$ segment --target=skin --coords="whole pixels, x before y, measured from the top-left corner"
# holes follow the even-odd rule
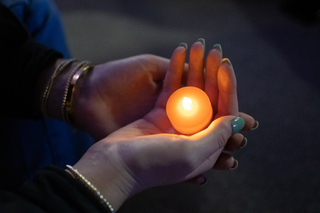
[[[202,82],[196,83],[199,88],[205,87],[205,91],[209,96],[214,110],[217,110],[218,98],[217,75],[221,60],[221,54],[218,50],[214,49],[209,52],[206,63],[207,75],[205,79],[203,75],[203,65],[204,47],[200,42],[196,42],[190,51],[191,57],[189,61],[193,68],[189,67],[184,63],[186,57],[177,57],[176,61],[180,60],[180,64],[176,63],[170,65],[168,59],[157,56],[146,54],[109,62],[96,66],[78,79],[73,93],[72,104],[73,117],[75,126],[86,131],[98,141],[118,129],[146,115],[154,107],[159,95],[163,88],[164,77],[178,66],[180,66],[180,72],[176,75],[175,84],[169,83],[174,90],[182,85],[195,85],[191,82]],[[47,106],[49,113],[49,117],[63,120],[61,110],[61,99],[64,95],[65,86],[72,71],[77,65],[75,61],[63,71],[55,80],[49,96]],[[39,82],[38,91],[43,91],[46,84],[53,71],[64,59],[59,59],[51,66],[44,73]],[[248,130],[255,122],[251,116],[243,113],[238,113],[241,117],[245,118],[246,122],[245,130]],[[42,93],[38,93],[36,106],[40,106]],[[197,72],[201,78],[197,80],[194,79],[193,72]],[[198,68],[193,62],[200,56],[201,63],[198,62]],[[228,112],[222,113],[220,109],[219,115],[224,115],[231,114]]]
[[[96,66],[77,81],[71,103],[75,125],[91,134],[97,141],[74,166],[82,174],[101,192],[116,209],[131,196],[145,189],[155,186],[171,184],[186,181],[194,183],[202,183],[204,179],[204,173],[213,168],[224,170],[235,167],[237,163],[231,155],[223,152],[223,150],[234,151],[244,145],[244,137],[240,132],[232,136],[231,121],[240,115],[246,121],[243,130],[250,130],[257,126],[257,122],[249,115],[243,113],[239,113],[236,86],[236,80],[233,68],[226,60],[222,60],[221,52],[217,49],[211,49],[205,59],[203,43],[197,41],[190,47],[189,67],[185,63],[187,50],[181,46],[174,50],[171,60],[152,55],[141,55],[110,62]],[[204,90],[209,97],[214,111],[214,117],[212,123],[204,130],[196,134],[187,136],[180,134],[174,130],[166,115],[165,106],[170,95],[182,85],[195,86]],[[78,64],[74,62],[63,71],[55,80],[48,99],[48,113],[50,117],[62,120],[61,107],[61,102],[70,73]],[[43,91],[50,77],[55,69],[64,59],[60,59],[50,64],[41,77],[37,85],[38,91]],[[43,94],[39,92],[36,97],[36,106],[40,106]]]
[[[149,97],[157,97],[154,105],[146,107],[151,110],[141,118],[113,132],[92,146],[74,167],[92,183],[103,194],[116,210],[131,196],[145,189],[156,186],[176,183],[186,181],[198,181],[203,179],[203,174],[214,167],[218,169],[228,169],[234,167],[235,161],[231,155],[221,152],[225,149],[233,150],[243,145],[243,136],[239,133],[232,136],[231,122],[240,115],[244,118],[246,124],[244,129],[254,128],[255,122],[251,116],[245,114],[239,114],[236,90],[236,81],[233,69],[229,63],[222,63],[220,50],[211,49],[206,60],[206,77],[203,73],[204,47],[201,42],[195,42],[190,49],[190,63],[187,84],[201,88],[209,95],[214,111],[214,118],[209,127],[198,133],[189,136],[178,134],[168,120],[165,110],[166,102],[171,94],[181,86],[185,68],[186,49],[182,47],[176,47],[169,64],[163,66],[167,69],[161,92],[154,88],[155,93]],[[104,80],[94,76],[95,69],[89,78],[82,82],[82,87],[75,102],[81,104],[75,113],[75,119],[79,126],[87,128],[99,137],[103,135],[87,127],[91,125],[99,131],[103,131],[104,121],[111,110],[105,108],[104,103],[90,103],[94,106],[86,106],[93,111],[82,108],[86,102],[87,98],[91,101],[105,98],[110,99],[103,88],[112,86],[107,84]],[[124,59],[128,64],[136,65],[140,68],[147,62],[139,58]],[[102,65],[106,70],[109,66],[113,69],[119,68],[117,72],[127,70],[119,61],[114,64]],[[97,124],[89,118],[98,119],[97,115],[101,106],[106,113]],[[91,81],[97,82],[96,88],[86,94],[83,90],[89,86]],[[152,77],[146,78],[157,88],[154,84],[158,78],[151,74]],[[115,79],[107,83],[120,85],[116,78]],[[118,119],[114,118],[113,122],[117,123]],[[93,90],[92,99],[89,95]],[[130,94],[134,96],[133,88]],[[87,112],[79,116],[82,111]],[[122,92],[114,98],[121,96]],[[130,70],[135,73],[135,68]],[[140,96],[136,96],[138,102]],[[91,116],[86,117],[89,112]],[[122,107],[120,103],[117,107]],[[82,95],[86,98],[81,99]]]
[[[86,78],[81,80],[77,86],[79,89],[75,90],[73,106],[74,117],[78,127],[86,130],[97,140],[101,139],[118,129],[144,116],[153,108],[162,88],[163,81],[169,64],[169,60],[161,57],[150,55],[140,55],[124,59],[110,62],[101,65],[97,65],[89,74]],[[94,119],[95,125],[90,124]]]

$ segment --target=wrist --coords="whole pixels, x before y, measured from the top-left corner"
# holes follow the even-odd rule
[[[46,102],[44,107],[46,108],[47,116],[53,118],[61,120],[63,120],[62,106],[65,94],[65,92],[66,86],[72,74],[76,68],[78,66],[79,62],[71,62],[63,69],[59,75],[56,76],[53,80],[51,89],[49,94],[47,94],[47,102]],[[61,61],[60,64],[65,62]],[[58,67],[59,65],[55,66]]]
[[[90,148],[80,161],[76,163],[73,167],[75,169],[85,177],[103,196],[112,206],[115,211],[119,209],[122,204],[130,197],[135,194],[134,190],[135,182],[129,173],[125,170],[125,166],[120,165],[111,158],[118,158],[111,153],[107,156],[98,151],[95,153],[89,153],[92,152],[92,148]]]
[[[40,111],[45,115],[43,108],[43,105],[44,97],[48,90],[49,81],[53,75],[59,65],[60,64],[64,61],[66,60],[59,58],[57,59],[56,59],[47,65],[47,66],[43,71],[37,83],[37,88],[35,96],[35,109],[36,109]]]
[[[65,171],[69,174],[75,179],[82,183],[84,187],[85,187],[99,200],[102,205],[112,213],[114,213],[114,210],[110,203],[108,202],[92,183],[89,182],[84,176],[71,166],[70,165],[66,165],[66,167]]]
[[[41,109],[44,115],[70,123],[73,121],[72,116],[71,103],[75,86],[80,75],[88,70],[93,66],[87,61],[79,62],[75,62],[75,59],[71,59],[67,60],[58,60],[53,67],[55,67],[54,71],[50,71],[50,77],[47,77],[47,83],[42,91],[43,91],[40,103]]]
[[[113,118],[113,114],[111,111],[110,107],[112,104],[110,100],[109,94],[108,89],[103,89],[101,92],[101,88],[105,88],[108,84],[104,81],[105,77],[102,73],[105,71],[98,65],[93,67],[90,71],[88,71],[79,78],[76,84],[76,86],[73,92],[73,97],[71,101],[72,109],[72,115],[74,122],[78,128],[86,130],[96,141],[100,140],[105,137],[111,132],[110,129],[118,129],[119,126],[114,125]]]

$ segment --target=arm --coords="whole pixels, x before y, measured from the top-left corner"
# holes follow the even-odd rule
[[[96,66],[85,77],[80,77],[76,85],[72,102],[72,109],[76,126],[86,131],[98,140],[118,129],[146,115],[153,107],[162,88],[164,76],[169,68],[169,60],[158,56],[150,55],[141,55],[110,62]],[[12,116],[35,119],[42,116],[40,108],[41,99],[47,83],[53,72],[63,61],[60,54],[46,47],[31,40],[21,24],[7,8],[0,4],[0,22],[2,29],[0,42],[2,53],[0,58],[2,67],[0,74],[1,85],[0,94],[3,101],[0,112],[5,116]],[[64,92],[68,79],[73,70],[79,62],[74,62],[63,71],[55,80],[48,101],[49,117],[62,120],[61,109]],[[211,51],[209,56],[216,59],[220,59],[219,63],[215,62],[207,64],[207,67],[217,67],[222,59],[217,51]],[[213,103],[217,102],[214,93],[206,90]],[[184,63],[182,74],[186,77],[187,67]],[[197,67],[197,62],[190,65],[190,71]],[[201,88],[211,84],[208,79]],[[193,86],[193,82],[189,80],[188,84]],[[216,82],[213,76],[211,82]]]
[[[32,183],[26,184],[16,193],[0,191],[0,212],[6,213],[23,212],[37,213],[52,212],[109,212],[108,208],[102,205],[97,197],[93,196],[92,192],[88,190],[84,184],[76,180],[63,170],[57,167],[53,167],[51,166],[38,173],[35,177]]]
[[[162,86],[162,82],[170,60],[158,56],[150,55],[140,55],[95,66],[86,77],[82,77],[77,81],[72,109],[75,115],[75,125],[91,134],[97,140],[102,138],[119,128],[144,116],[153,107]],[[0,25],[2,29],[0,33],[1,56],[0,89],[0,94],[3,101],[0,112],[3,116],[7,116],[34,119],[39,118],[43,115],[40,108],[43,93],[50,78],[58,66],[65,61],[60,54],[30,39],[23,26],[7,8],[0,4]],[[73,62],[62,71],[55,80],[48,98],[47,108],[49,117],[62,120],[61,109],[63,96],[68,79],[72,72],[79,62]]]
[[[105,138],[93,145],[74,167],[95,186],[112,205],[117,210],[123,202],[131,196],[145,189],[156,186],[176,183],[189,180],[196,177],[209,170],[219,161],[224,169],[232,167],[234,162],[232,158],[223,159],[219,158],[221,152],[227,143],[232,134],[238,132],[245,126],[244,119],[234,119],[238,116],[226,116],[220,117],[213,121],[208,128],[192,136],[185,136],[176,134],[165,113],[165,104],[168,98],[181,84],[181,80],[184,70],[184,63],[186,52],[186,48],[180,47],[175,50],[171,60],[163,87],[154,107],[142,118],[114,132]],[[40,200],[48,193],[56,192],[51,197],[57,196],[57,207],[59,207],[63,199],[70,201],[74,199],[67,197],[61,197],[64,188],[51,187],[49,183],[47,190],[40,192],[44,194],[28,193],[34,186],[24,188],[20,193],[32,199],[31,204],[29,198],[25,204],[24,198],[16,201],[24,203],[23,205],[42,206]],[[223,100],[229,100],[225,106],[228,110],[233,108],[232,104],[237,101],[234,96],[228,97],[227,93]],[[233,72],[232,65],[225,63],[217,67],[223,67],[229,73]],[[63,181],[52,178],[52,184],[59,186],[58,182]],[[232,142],[236,148],[242,145],[237,140]],[[46,180],[36,179],[37,184],[46,182]],[[250,118],[246,118],[246,123],[250,123],[254,119]],[[76,200],[72,205],[76,206],[80,200]],[[91,202],[90,198],[83,202]],[[35,190],[41,189],[41,185]],[[91,194],[92,199],[95,197]],[[220,96],[224,96],[223,92]],[[220,102],[218,99],[218,107]],[[17,198],[13,195],[13,199]],[[50,175],[45,178],[50,178]]]

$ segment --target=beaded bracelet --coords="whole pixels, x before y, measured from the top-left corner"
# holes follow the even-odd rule
[[[71,58],[73,59],[66,60],[59,64],[57,68],[56,68],[48,81],[47,85],[46,86],[42,96],[41,109],[43,113],[45,116],[49,116],[48,114],[47,105],[48,99],[51,89],[53,85],[54,80],[68,65],[76,60],[77,59]]]
[[[97,196],[102,204],[106,207],[112,212],[110,213],[114,213],[114,210],[110,203],[109,203],[97,189],[94,185],[89,182],[86,178],[75,169],[71,166],[70,165],[66,165],[66,171],[70,174],[76,179],[83,183],[86,187],[87,188],[92,192],[97,195]]]
[[[84,67],[89,65],[92,66],[91,63],[92,62],[86,61],[82,61],[84,62],[80,62],[77,66],[70,74],[68,78],[64,92],[63,100],[62,101],[61,109],[62,117],[65,122],[70,123],[70,120],[68,116],[67,118],[66,107],[67,97],[69,96],[71,102],[71,99],[73,87],[71,89],[70,87],[72,79],[76,72]]]

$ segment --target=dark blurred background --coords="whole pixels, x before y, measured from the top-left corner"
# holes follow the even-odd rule
[[[249,142],[246,148],[234,154],[235,158],[239,160],[239,168],[234,171],[211,171],[207,173],[208,184],[204,186],[193,186],[185,183],[151,189],[134,196],[122,206],[119,212],[185,213],[192,212],[202,213],[217,212],[236,213],[267,212],[320,212],[320,29],[320,1],[234,0],[215,1],[203,0],[150,1],[144,0],[56,0],[62,16],[72,55],[79,59],[88,59],[97,64],[138,54],[149,53],[170,58],[172,51],[183,41],[190,45],[199,38],[206,38],[207,52],[216,42],[222,45],[224,57],[231,58],[238,80],[239,109],[252,115],[261,123],[259,129],[245,134]]]

